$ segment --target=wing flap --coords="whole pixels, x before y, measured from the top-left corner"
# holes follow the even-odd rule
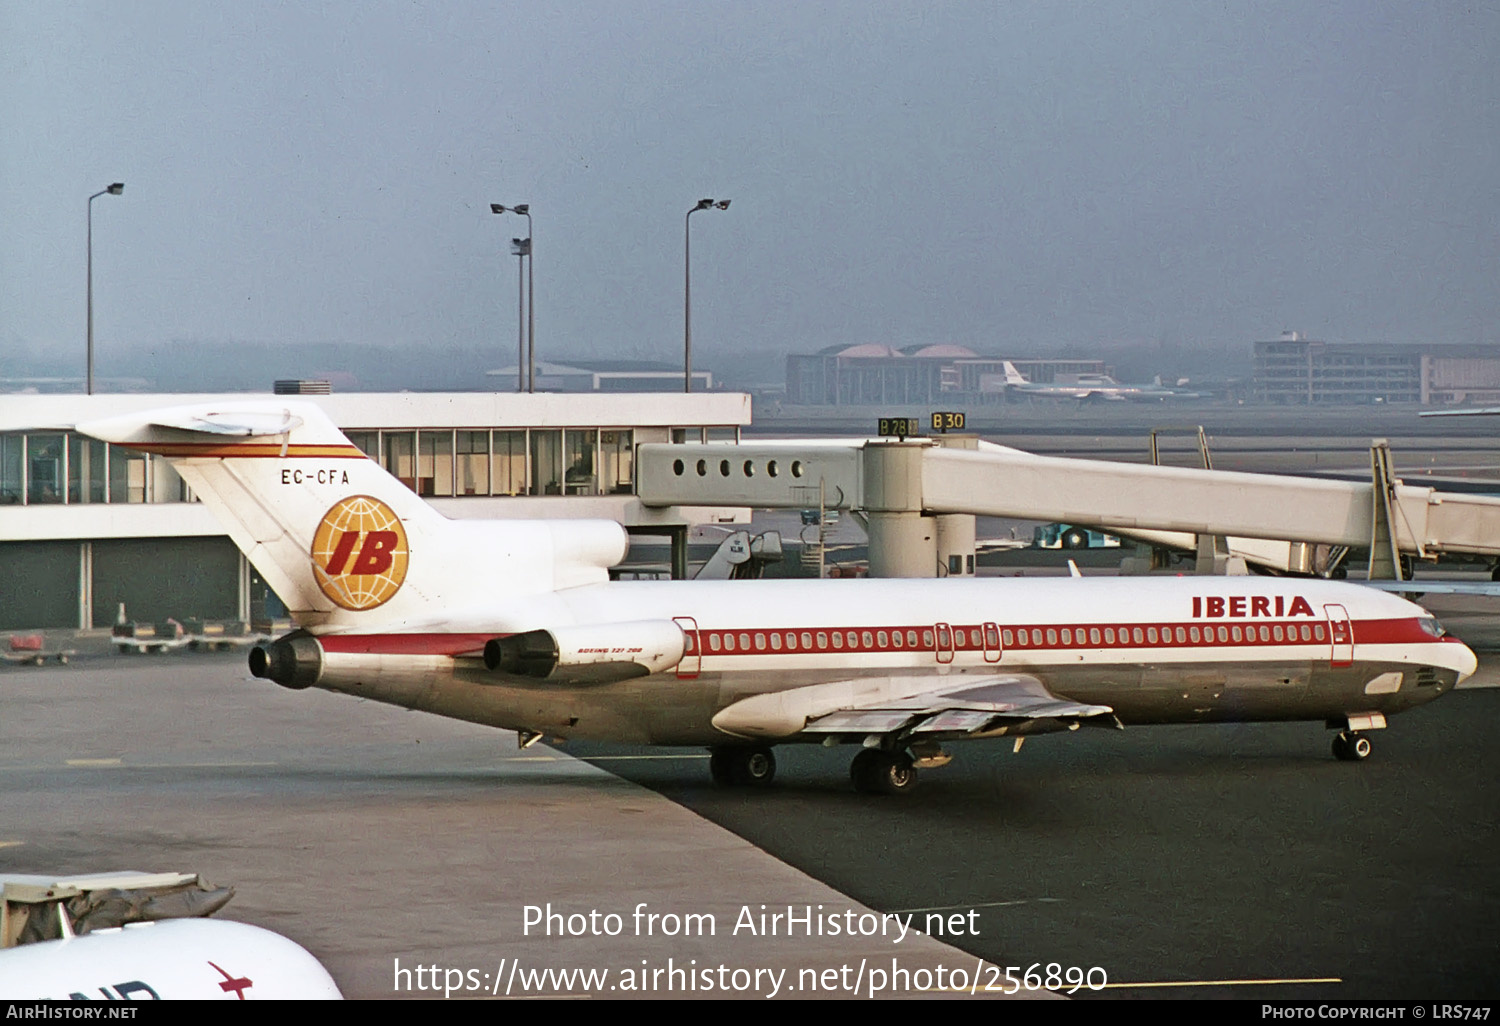
[[[729,705],[712,718],[716,728],[742,737],[783,738],[798,734],[908,734],[965,736],[994,733],[1041,732],[1071,728],[1084,720],[1113,716],[1109,706],[1080,703],[1052,694],[1039,679],[1022,673],[978,678],[937,676],[870,678],[813,685],[749,697]]]
[[[911,711],[892,711],[878,710],[862,711],[852,710],[832,713],[808,722],[804,728],[804,733],[884,733],[901,728],[914,719]]]

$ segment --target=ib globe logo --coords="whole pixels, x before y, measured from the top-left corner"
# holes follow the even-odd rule
[[[407,538],[400,520],[390,508],[376,498],[361,495],[344,498],[325,513],[314,535],[311,550],[315,578],[323,594],[342,608],[353,611],[373,609],[390,600],[401,587],[407,572],[409,555]]]

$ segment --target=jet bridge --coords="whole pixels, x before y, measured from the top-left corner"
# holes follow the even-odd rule
[[[1083,523],[1125,533],[1174,532],[1185,538],[1214,536],[1367,547],[1379,553],[1432,557],[1452,553],[1500,557],[1500,499],[1401,484],[1389,474],[1389,458],[1374,458],[1371,483],[1037,456],[962,435],[933,438],[822,443],[811,441],[734,444],[645,444],[638,447],[637,492],[644,505],[727,505],[759,508],[848,509],[867,517],[873,577],[931,577],[949,564],[939,539],[945,533],[972,556],[974,528],[942,530],[945,517],[978,515]]]

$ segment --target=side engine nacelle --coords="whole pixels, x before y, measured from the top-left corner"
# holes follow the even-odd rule
[[[321,678],[324,667],[324,655],[322,647],[313,635],[297,631],[280,639],[252,649],[249,655],[249,667],[253,676],[268,679],[288,688],[299,690],[312,686]]]
[[[616,682],[670,670],[682,660],[687,642],[683,630],[673,621],[649,620],[603,624],[579,625],[529,631],[489,641],[484,650],[485,667],[496,673],[550,682],[573,684],[600,684]]]

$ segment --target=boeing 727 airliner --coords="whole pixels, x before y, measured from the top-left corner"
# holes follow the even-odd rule
[[[1443,695],[1476,669],[1475,655],[1411,601],[1355,585],[1303,579],[1201,577],[1037,580],[610,582],[608,572],[626,553],[626,532],[609,521],[488,521],[447,519],[358,450],[314,404],[264,401],[162,410],[82,424],[82,433],[167,457],[292,612],[300,628],[251,654],[252,673],[293,689],[316,687],[516,731],[526,745],[544,736],[709,747],[713,777],[723,784],[767,784],[775,774],[774,745],[807,742],[856,747],[850,773],[860,791],[898,793],[914,787],[917,770],[945,765],[950,742],[1134,724],[1274,720],[1320,721],[1336,730],[1335,755],[1357,761],[1371,751],[1365,732],[1386,726],[1386,717]]]

